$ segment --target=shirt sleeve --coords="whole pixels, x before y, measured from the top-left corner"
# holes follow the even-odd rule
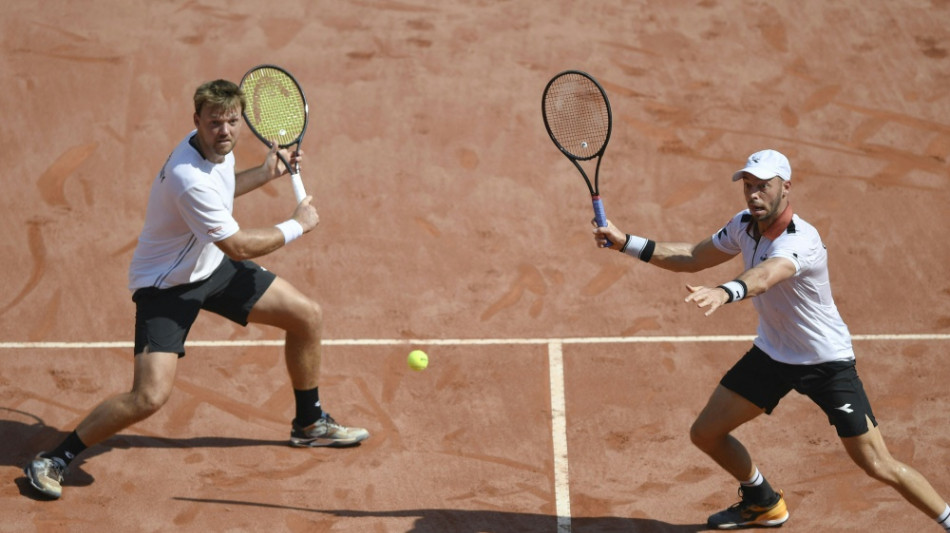
[[[204,244],[214,242],[218,242],[231,236],[239,230],[239,226],[221,197],[219,192],[210,187],[202,185],[196,185],[188,188],[180,195],[177,203],[181,216],[199,241]]]
[[[811,251],[812,245],[809,240],[798,234],[791,234],[785,233],[775,241],[768,255],[769,258],[778,257],[784,258],[792,261],[796,268],[796,272],[800,272],[810,259],[812,255]]]
[[[721,251],[731,255],[736,255],[741,253],[741,247],[739,239],[741,232],[744,231],[742,220],[743,213],[740,213],[735,216],[717,232],[712,237],[712,241],[715,247]]]

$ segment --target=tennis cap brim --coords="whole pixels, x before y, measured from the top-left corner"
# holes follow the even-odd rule
[[[752,154],[749,157],[744,168],[734,173],[732,177],[732,181],[737,181],[742,179],[742,173],[748,173],[753,175],[762,180],[767,180],[778,177],[785,181],[790,181],[791,177],[791,169],[788,159],[778,151],[770,149],[766,149]]]

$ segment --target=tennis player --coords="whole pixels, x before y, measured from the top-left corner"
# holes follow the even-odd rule
[[[738,481],[740,502],[708,518],[708,525],[720,529],[781,526],[789,517],[782,491],[774,490],[756,466],[747,450],[731,432],[763,413],[769,414],[791,389],[806,395],[826,413],[851,459],[869,475],[895,488],[905,499],[950,532],[950,507],[919,472],[893,458],[889,453],[856,370],[850,334],[835,305],[830,288],[826,250],[816,229],[793,212],[789,203],[791,170],[787,157],[773,149],[752,153],[744,168],[734,173],[731,180],[742,182],[746,207],[713,235],[696,244],[655,241],[623,233],[611,223],[593,230],[596,243],[622,252],[659,267],[676,272],[697,272],[723,263],[742,253],[743,270],[736,278],[716,286],[688,286],[687,302],[697,305],[708,317],[724,305],[750,299],[759,315],[757,335],[750,350],[726,373],[692,426],[690,440]]]
[[[370,435],[365,429],[341,426],[322,409],[318,392],[321,356],[322,308],[287,282],[250,260],[275,251],[315,228],[320,220],[309,195],[301,201],[289,219],[271,227],[241,228],[232,215],[234,198],[249,192],[288,172],[278,162],[276,142],[261,165],[235,174],[233,150],[242,132],[245,98],[237,85],[221,79],[203,84],[194,92],[194,128],[171,153],[153,182],[143,227],[130,267],[130,287],[136,307],[133,384],[131,390],[103,400],[53,451],[40,453],[24,470],[33,488],[50,497],[59,499],[68,465],[83,451],[156,412],[168,400],[173,388],[178,358],[185,356],[185,338],[202,308],[245,326],[250,322],[275,326],[285,331],[285,360],[296,402],[296,415],[291,424],[290,445],[304,447],[355,445]],[[294,165],[303,155],[281,151]]]

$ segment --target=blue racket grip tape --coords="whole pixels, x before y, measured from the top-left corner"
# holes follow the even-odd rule
[[[595,215],[595,220],[598,227],[607,227],[607,219],[606,217],[602,199],[598,194],[592,197],[593,208]],[[607,245],[608,247],[612,245],[611,241],[607,238]]]

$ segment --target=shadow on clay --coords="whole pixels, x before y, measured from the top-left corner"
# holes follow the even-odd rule
[[[194,503],[248,506],[291,511],[327,514],[343,518],[361,518],[367,520],[366,531],[372,528],[368,522],[375,518],[416,518],[413,526],[404,533],[442,533],[449,531],[456,533],[508,533],[516,531],[522,533],[558,531],[557,517],[549,515],[484,510],[424,509],[381,511],[326,510],[266,503],[235,500],[175,497],[174,500]],[[650,519],[615,517],[575,517],[570,520],[570,532],[575,533],[687,533],[710,530],[705,524],[678,525]]]
[[[287,440],[269,440],[221,437],[166,438],[136,435],[126,435],[118,434],[91,448],[70,464],[68,477],[64,486],[89,486],[96,480],[81,468],[86,460],[109,452],[115,449],[148,448],[226,448],[260,446],[287,446]],[[0,407],[0,466],[10,466],[22,468],[40,451],[49,449],[63,440],[69,433],[49,426],[40,418],[23,411]],[[29,483],[24,475],[20,475],[15,481],[23,496],[37,500],[47,499],[29,487]]]

